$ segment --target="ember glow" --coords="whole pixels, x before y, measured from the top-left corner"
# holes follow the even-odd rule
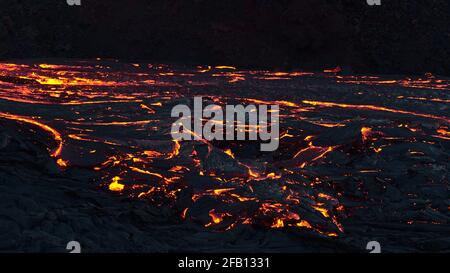
[[[409,168],[429,168],[431,151],[436,151],[440,160],[446,157],[442,147],[448,146],[450,118],[443,109],[448,109],[450,81],[429,75],[419,79],[406,78],[388,79],[378,76],[340,76],[341,69],[328,69],[321,73],[249,71],[229,66],[187,68],[161,65],[133,64],[99,60],[66,64],[0,63],[1,121],[12,123],[42,143],[61,171],[79,168],[93,172],[100,189],[131,198],[147,200],[150,206],[167,206],[175,210],[180,221],[191,221],[206,229],[225,232],[240,225],[252,225],[270,229],[301,230],[318,236],[339,237],[345,233],[344,221],[366,208],[371,190],[384,190],[398,176],[407,174]],[[241,104],[280,105],[280,148],[272,153],[259,152],[259,143],[251,141],[172,140],[170,109],[176,104],[190,104],[195,96],[201,96],[211,105]],[[411,158],[412,166],[394,170],[388,163],[407,156]],[[364,185],[362,176],[378,182],[376,189]],[[248,133],[265,126],[248,127],[237,127]],[[428,182],[436,184],[444,183],[448,178],[441,174],[442,179]],[[356,193],[344,192],[343,185],[350,185]],[[434,165],[436,173],[443,169]]]

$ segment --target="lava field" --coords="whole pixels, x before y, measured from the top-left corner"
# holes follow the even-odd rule
[[[0,63],[0,196],[3,206],[0,210],[0,250],[65,252],[65,243],[76,238],[87,251],[168,252],[172,251],[311,252],[364,252],[367,241],[380,241],[385,252],[446,251],[450,245],[449,159],[450,155],[450,79],[430,74],[415,76],[350,75],[338,67],[320,72],[241,70],[232,66],[196,67],[141,63],[127,63],[106,59],[88,60],[54,59]],[[195,96],[202,96],[204,101],[220,105],[233,104],[280,105],[279,149],[273,152],[260,152],[258,141],[176,141],[171,138],[171,109],[178,104],[190,105]]]

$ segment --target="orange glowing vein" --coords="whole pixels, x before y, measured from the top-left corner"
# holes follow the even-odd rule
[[[446,117],[438,116],[430,114],[426,114],[420,113],[404,110],[394,109],[381,106],[369,105],[359,105],[339,103],[315,101],[303,100],[302,102],[305,104],[314,105],[312,106],[333,107],[344,108],[360,110],[367,110],[387,112],[394,113],[409,115],[426,118],[429,118],[443,121],[450,124],[450,119]]]
[[[37,126],[45,131],[46,131],[53,135],[53,138],[58,144],[57,148],[51,153],[52,158],[53,157],[57,157],[61,155],[63,144],[63,140],[60,133],[55,129],[47,125],[37,121],[31,118],[21,116],[7,113],[4,113],[0,112],[0,118],[22,122],[30,124]]]

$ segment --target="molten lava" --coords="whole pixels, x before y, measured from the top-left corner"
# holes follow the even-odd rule
[[[202,228],[226,231],[241,225],[253,225],[267,228],[304,230],[321,236],[336,237],[345,231],[341,223],[351,209],[341,203],[346,201],[356,210],[364,206],[354,204],[359,200],[367,200],[367,192],[359,178],[363,176],[373,176],[375,181],[396,181],[388,175],[393,171],[378,163],[393,157],[390,148],[403,144],[418,147],[401,153],[416,160],[425,159],[429,151],[450,140],[449,126],[450,118],[438,110],[447,108],[449,101],[444,92],[450,90],[450,81],[429,75],[419,79],[340,75],[341,68],[328,69],[323,72],[275,72],[242,70],[229,66],[214,66],[191,68],[95,61],[85,61],[66,64],[0,63],[0,119],[12,122],[36,135],[41,131],[47,138],[45,145],[54,161],[64,171],[73,168],[89,169],[100,177],[99,187],[134,198],[146,199],[153,206],[170,206],[183,220],[199,223]],[[279,104],[281,125],[280,148],[274,153],[261,153],[254,142],[196,140],[190,141],[172,140],[170,135],[171,125],[170,109],[177,104],[189,104],[195,95],[201,95],[210,102],[218,105],[235,104]],[[339,187],[345,183],[351,184],[360,194],[351,197]],[[260,130],[265,126],[249,126],[237,124],[236,128],[248,133]],[[360,160],[377,159],[372,165],[358,166]],[[369,90],[376,90],[391,100],[380,100],[378,95]],[[423,90],[427,90],[426,95],[416,95]],[[428,144],[432,149],[419,149]]]

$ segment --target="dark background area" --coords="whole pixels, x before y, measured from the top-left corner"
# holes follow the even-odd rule
[[[446,0],[382,0],[382,6],[376,7],[368,6],[365,0],[188,0],[82,0],[82,7],[69,7],[65,0],[0,0],[0,59],[21,58],[92,58],[96,57],[190,64],[209,64],[232,65],[248,68],[303,69],[315,69],[333,68],[339,64],[345,71],[401,74],[406,73],[420,74],[427,72],[450,75],[450,2]]]

